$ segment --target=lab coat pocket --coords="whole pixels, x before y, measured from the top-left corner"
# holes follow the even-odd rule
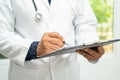
[[[80,80],[79,74],[80,75],[79,69],[79,65],[77,60],[75,61],[74,61],[70,64],[66,65],[65,70],[65,80]]]
[[[15,64],[14,63],[13,68],[10,72],[11,74],[9,75],[12,75],[8,78],[11,78],[8,80],[40,80],[37,78],[40,78],[39,71],[40,70],[35,69],[37,70],[33,69],[29,69],[21,66],[19,66]]]

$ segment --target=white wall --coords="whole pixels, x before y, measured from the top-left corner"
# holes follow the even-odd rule
[[[92,64],[88,62],[88,61],[81,57],[80,58],[80,72],[81,72],[80,76],[81,80],[120,80],[120,62],[118,57],[113,55],[111,52],[111,54],[107,53],[107,54],[103,56],[97,64]]]
[[[120,47],[120,42],[116,43],[114,45],[114,50],[113,54],[107,54],[103,56],[97,64],[93,64],[89,63],[85,60],[84,59],[83,57],[80,57],[80,65],[81,75],[80,73],[81,80],[120,80],[120,51],[119,53]],[[120,0],[114,0],[114,38],[119,38],[120,40]]]

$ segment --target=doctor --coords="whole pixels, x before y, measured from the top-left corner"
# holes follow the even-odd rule
[[[97,22],[93,12],[89,4],[88,0],[54,0],[50,1],[46,0],[0,0],[0,53],[1,53],[5,56],[10,59],[9,80],[80,80],[79,74],[79,68],[77,56],[82,55],[89,61],[96,61],[103,55],[104,51],[102,46],[100,46],[95,48],[80,50],[75,51],[78,53],[67,54],[54,56],[53,57],[41,58],[35,59],[39,56],[43,54],[47,54],[64,46],[66,45],[62,42],[64,41],[69,44],[71,45],[75,45],[92,42],[98,40],[98,36],[96,32],[96,30]]]

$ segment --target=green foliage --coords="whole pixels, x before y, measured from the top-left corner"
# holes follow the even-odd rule
[[[0,59],[5,59],[5,57],[4,56],[0,54]]]
[[[112,37],[112,30],[113,16],[113,0],[90,0],[91,5],[93,9],[93,11],[94,11],[97,18],[99,24],[97,30],[99,34],[101,40],[111,39]]]
[[[113,14],[113,0],[90,0],[91,5],[95,13],[99,23],[107,23],[112,21],[112,16],[113,18],[112,14],[113,16],[112,12]]]

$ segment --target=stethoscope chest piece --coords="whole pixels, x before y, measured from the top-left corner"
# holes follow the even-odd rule
[[[37,6],[34,0],[32,0],[33,6],[34,4],[35,12],[34,19],[37,23],[38,22],[42,21],[43,16],[42,15],[38,10]]]
[[[43,17],[41,13],[37,11],[36,12],[34,17],[36,18],[34,18],[36,22],[38,22],[42,21],[42,17]]]

